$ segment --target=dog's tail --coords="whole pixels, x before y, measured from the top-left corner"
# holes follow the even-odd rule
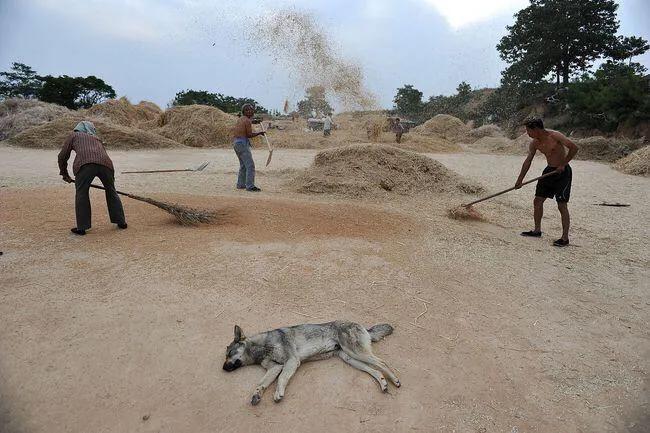
[[[381,340],[384,337],[392,334],[394,328],[388,324],[377,324],[367,329],[367,330],[370,335],[372,342],[376,342]]]

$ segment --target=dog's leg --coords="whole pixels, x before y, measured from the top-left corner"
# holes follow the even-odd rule
[[[277,402],[281,401],[284,396],[285,390],[288,383],[290,379],[294,374],[300,365],[300,360],[296,357],[292,357],[287,360],[283,367],[282,371],[279,376],[277,385],[276,390],[274,396],[274,401]]]
[[[269,360],[264,360],[261,364],[267,371],[259,383],[251,399],[251,404],[256,405],[259,403],[264,392],[276,379],[283,369],[283,365],[274,362]]]
[[[365,372],[371,375],[378,382],[382,392],[387,392],[387,383],[385,377],[378,371],[372,368],[366,364],[349,356],[349,355],[342,351],[338,351],[338,356],[344,361],[353,367]]]
[[[396,387],[400,387],[401,384],[395,373],[392,370],[383,360],[376,356],[369,350],[363,350],[363,353],[356,352],[348,349],[344,349],[348,355],[353,358],[375,367],[381,371],[393,382]]]

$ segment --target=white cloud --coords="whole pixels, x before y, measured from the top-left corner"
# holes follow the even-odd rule
[[[529,4],[527,0],[421,0],[433,7],[445,18],[452,28],[458,29],[467,25],[488,20],[493,17],[504,14],[515,12]]]

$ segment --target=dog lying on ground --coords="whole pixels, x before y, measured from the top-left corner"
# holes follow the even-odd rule
[[[387,363],[372,353],[371,342],[377,342],[394,331],[390,324],[379,324],[367,329],[357,323],[344,321],[336,321],[322,324],[305,324],[281,328],[247,337],[243,333],[240,327],[236,325],[234,329],[234,341],[226,348],[226,360],[223,366],[224,370],[230,372],[247,365],[259,364],[267,370],[254,392],[250,403],[257,405],[260,401],[264,392],[277,378],[278,381],[273,401],[278,402],[283,399],[288,382],[302,362],[320,360],[336,355],[353,367],[370,374],[378,383],[383,392],[387,392],[387,383],[385,374],[396,387],[401,387],[399,380]]]

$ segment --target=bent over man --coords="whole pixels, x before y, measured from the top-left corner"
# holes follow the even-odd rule
[[[114,186],[114,171],[113,164],[102,143],[96,135],[95,125],[88,121],[82,121],[77,124],[72,133],[66,140],[58,156],[58,163],[63,180],[69,183],[74,182],[76,190],[75,207],[77,226],[71,229],[72,233],[79,235],[85,235],[87,230],[91,228],[91,208],[89,194],[89,188],[95,177],[99,177],[105,189],[105,195],[111,222],[116,224],[121,229],[126,229],[127,227],[122,204]],[[74,150],[76,154],[73,164],[73,172],[75,179],[70,178],[67,167],[70,154]]]

